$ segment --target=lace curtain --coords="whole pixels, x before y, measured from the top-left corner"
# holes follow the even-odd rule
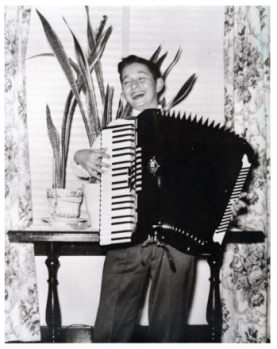
[[[225,7],[224,45],[225,87],[225,120],[227,126],[246,138],[258,155],[259,166],[255,170],[247,197],[249,204],[247,212],[242,212],[234,222],[234,227],[243,230],[260,230],[268,235],[268,215],[269,151],[269,133],[268,129],[269,115],[270,60],[269,55],[269,7]],[[223,342],[236,343],[260,343],[265,342],[269,339],[268,326],[268,238],[265,243],[242,245],[244,244],[230,244],[227,248],[221,273],[221,293],[223,308]]]
[[[26,107],[25,84],[25,60],[31,8],[22,7],[5,7],[5,14],[5,141],[5,224],[6,232],[10,229],[20,229],[30,224],[32,220],[31,185],[29,163]],[[40,329],[37,287],[36,283],[34,249],[32,244],[9,243],[6,234],[5,245],[5,336],[6,342],[15,341],[40,341]]]

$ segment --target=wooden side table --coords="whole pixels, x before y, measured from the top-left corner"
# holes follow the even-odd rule
[[[57,288],[58,282],[57,274],[60,265],[58,256],[65,255],[77,256],[92,255],[105,255],[107,249],[99,246],[99,236],[98,232],[89,230],[88,228],[81,228],[68,229],[51,226],[37,226],[35,225],[23,230],[13,231],[8,231],[9,240],[12,242],[34,243],[35,255],[47,255],[46,263],[48,270],[49,277],[48,282],[48,294],[46,310],[46,321],[48,329],[48,338],[49,342],[59,342],[60,338],[61,320],[61,313]],[[231,243],[253,243],[264,242],[265,237],[263,233],[259,231],[230,231],[226,233],[225,244],[221,246],[217,245],[213,252],[198,256],[206,258],[211,270],[210,283],[210,287],[206,315],[210,330],[210,334],[211,342],[220,342],[222,329],[222,312],[220,298],[220,283],[219,274],[222,263],[223,255],[226,244]]]

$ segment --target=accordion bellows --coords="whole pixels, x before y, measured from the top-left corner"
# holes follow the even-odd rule
[[[250,162],[253,158],[253,150],[244,139],[218,125],[208,124],[208,120],[204,122],[183,114],[164,113],[157,109],[149,109],[142,112],[136,119],[136,149],[141,149],[139,162],[135,160],[135,163],[139,163],[139,188],[136,192],[136,214],[132,237],[132,243],[143,241],[157,224],[167,226],[164,236],[170,243],[179,245],[194,241],[198,245],[209,244],[212,240],[214,234],[221,222],[235,187],[237,180],[242,168],[242,160],[245,154]],[[130,189],[135,188],[131,183],[135,183],[138,171],[128,171]],[[241,191],[249,170],[250,164],[245,171],[238,190]],[[134,160],[130,162],[130,166],[134,166]],[[138,156],[136,151],[133,156]]]

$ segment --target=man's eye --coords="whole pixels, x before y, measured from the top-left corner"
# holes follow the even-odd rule
[[[146,78],[144,77],[140,77],[139,80],[140,82],[145,81]]]
[[[128,81],[124,81],[123,83],[125,87],[126,86],[130,85],[130,81],[126,80]]]

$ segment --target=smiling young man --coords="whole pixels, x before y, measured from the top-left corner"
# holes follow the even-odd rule
[[[126,100],[130,103],[133,108],[138,111],[142,111],[146,109],[157,108],[158,106],[158,95],[164,87],[164,83],[159,70],[155,65],[141,58],[134,56],[129,56],[120,63],[118,67],[121,81],[123,94]]]
[[[187,255],[168,245],[159,245],[148,239],[147,241],[133,242],[129,245],[119,247],[115,245],[108,250],[104,265],[100,301],[94,329],[94,342],[130,342],[135,326],[138,322],[147,284],[151,277],[151,286],[149,300],[149,327],[147,342],[182,342],[184,333],[183,329],[190,305],[193,291],[195,271],[195,257]],[[140,57],[132,55],[124,59],[118,65],[123,95],[134,111],[133,116],[137,116],[146,109],[159,109],[158,96],[164,87],[164,83],[158,67],[153,63]],[[101,162],[102,158],[109,155],[102,149],[95,151],[91,149],[83,149],[75,153],[75,161],[85,169],[90,175],[99,178],[102,171]],[[172,269],[172,260],[175,265]]]

